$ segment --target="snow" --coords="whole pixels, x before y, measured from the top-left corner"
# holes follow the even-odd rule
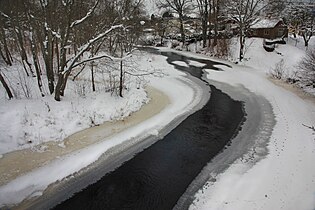
[[[280,20],[278,19],[260,19],[256,21],[256,22],[250,27],[254,29],[265,28],[273,28],[278,24]]]
[[[251,38],[246,40],[246,45],[245,56],[244,60],[239,64],[241,65],[248,66],[262,73],[270,74],[278,63],[282,60],[284,61],[284,79],[289,78],[296,78],[299,69],[298,64],[303,58],[306,54],[307,50],[315,48],[315,39],[313,36],[310,40],[308,49],[304,48],[304,43],[303,39],[300,35],[296,38],[289,36],[285,45],[277,44],[274,52],[268,52],[264,50],[263,45],[263,39],[259,38]],[[238,51],[239,44],[236,38],[232,40],[233,45],[230,60],[233,62],[238,62],[238,57],[239,49]],[[308,87],[304,87],[302,83],[297,85],[300,86],[307,92],[315,95],[314,89],[309,89]]]
[[[162,12],[160,11],[163,9],[159,9],[157,5],[156,4],[156,0],[145,0],[144,2],[145,8],[147,12],[146,12],[150,17],[152,14],[157,15],[161,15]]]
[[[302,99],[294,93],[276,85],[268,79],[268,73],[282,58],[285,62],[287,74],[293,74],[297,69],[297,64],[305,54],[305,50],[299,45],[295,47],[291,38],[288,45],[278,45],[275,52],[270,53],[263,50],[261,39],[250,39],[251,46],[247,50],[244,61],[237,65],[230,62],[219,60],[232,67],[218,66],[222,71],[215,71],[207,70],[207,77],[212,80],[228,84],[236,87],[242,85],[254,94],[263,96],[271,103],[275,117],[276,122],[267,148],[269,152],[267,156],[254,165],[237,160],[224,172],[213,176],[196,195],[196,199],[190,207],[191,210],[204,209],[233,209],[237,210],[268,209],[313,209],[315,205],[315,168],[313,167],[315,158],[315,135],[313,131],[303,125],[311,126],[315,125],[315,105],[310,100]],[[167,63],[165,57],[158,55],[150,55],[143,53],[138,56],[138,65],[144,69],[153,69],[161,71],[165,77],[149,77],[149,84],[165,93],[169,98],[171,102],[165,109],[153,117],[133,127],[127,129],[102,141],[67,155],[59,157],[53,161],[28,173],[22,175],[0,187],[0,206],[16,204],[27,198],[39,196],[51,184],[66,177],[70,178],[74,173],[96,161],[100,156],[114,146],[121,145],[133,139],[141,140],[151,135],[158,136],[163,128],[169,124],[173,119],[191,111],[202,99],[202,92],[201,88]],[[23,99],[11,101],[2,101],[0,107],[1,118],[0,129],[1,133],[7,135],[6,143],[1,145],[2,153],[23,147],[18,140],[11,145],[10,140],[17,138],[21,140],[16,130],[37,131],[41,133],[33,133],[31,139],[44,135],[62,135],[72,133],[79,126],[90,125],[90,118],[94,109],[106,116],[95,116],[96,123],[103,123],[99,120],[121,119],[139,108],[147,99],[143,88],[126,93],[126,99],[111,97],[105,93],[92,94],[80,99],[76,97],[67,97],[61,102],[56,102],[50,97],[40,98],[31,100]],[[188,52],[180,52],[192,56],[206,58],[206,56],[193,54]],[[54,127],[51,131],[38,129],[38,125],[46,129]],[[177,65],[188,66],[183,62],[176,62]],[[35,143],[40,142],[47,138],[40,137]],[[199,62],[192,62],[191,65],[201,66]],[[59,147],[66,146],[61,141]],[[45,152],[45,148],[40,148],[40,152]],[[63,133],[57,130],[63,128]],[[311,46],[315,43],[313,38]]]
[[[27,148],[36,146],[43,142],[52,141],[61,141],[65,138],[76,132],[90,127],[94,124],[101,124],[107,121],[119,120],[129,115],[133,112],[139,110],[142,105],[148,101],[145,90],[143,89],[137,89],[131,92],[126,92],[124,99],[117,96],[111,96],[111,92],[100,92],[89,94],[82,98],[72,97],[66,97],[62,102],[56,102],[52,96],[32,100],[24,99],[16,99],[8,101],[0,100],[0,111],[1,115],[0,122],[0,130],[1,134],[0,143],[0,155],[14,150]]]
[[[245,210],[260,209],[314,209],[315,203],[315,168],[313,167],[315,158],[315,132],[303,125],[311,126],[315,125],[315,105],[311,100],[303,99],[296,94],[276,85],[269,80],[267,74],[271,67],[281,59],[285,59],[287,74],[290,74],[298,68],[296,64],[306,52],[291,45],[280,45],[277,49],[282,55],[274,53],[268,53],[261,50],[262,40],[258,39],[252,39],[254,42],[248,50],[246,55],[247,59],[239,65],[227,62],[232,67],[220,66],[224,71],[207,71],[207,77],[212,80],[229,84],[235,87],[241,85],[247,88],[254,94],[263,96],[271,103],[276,120],[276,124],[274,128],[267,148],[269,152],[267,156],[253,166],[240,160],[235,161],[224,173],[211,176],[217,181],[209,180],[195,196],[195,199],[189,210],[214,209],[218,210],[223,209]]]
[[[314,105],[307,101],[304,101],[294,94],[276,86],[270,82],[261,75],[256,73],[255,70],[243,67],[233,66],[233,70],[224,68],[225,72],[209,72],[208,78],[234,85],[243,85],[250,89],[253,93],[264,96],[271,102],[276,118],[277,122],[272,134],[268,147],[269,153],[266,158],[259,162],[251,168],[240,161],[236,161],[229,169],[222,174],[215,178],[218,180],[212,185],[203,188],[196,196],[198,198],[190,209],[240,209],[244,210],[249,209],[312,209],[315,204],[315,170],[313,166],[313,162],[315,158],[315,138],[311,130],[301,124],[311,125],[315,125],[315,110]]]
[[[104,32],[98,35],[90,40],[85,44],[79,48],[79,52],[69,59],[68,58],[67,64],[69,61],[69,66],[68,66],[63,70],[62,74],[64,74],[69,71],[70,71],[79,63],[83,63],[86,61],[84,60],[78,63],[79,58],[83,56],[84,54],[93,43],[102,39],[107,36],[113,31],[119,28],[124,28],[124,26],[120,24],[121,25],[116,25],[112,26]],[[100,58],[104,58],[105,57],[111,60],[118,60],[119,58],[116,58],[104,52],[101,53],[101,55],[96,55],[95,57]],[[87,59],[88,60],[93,60],[94,57]],[[122,59],[124,59],[125,58],[120,58]]]
[[[138,59],[140,60],[139,64],[142,68],[153,69],[159,69],[164,72],[165,77],[150,77],[150,86],[158,89],[165,93],[169,98],[171,102],[163,111],[151,118],[133,127],[127,129],[100,142],[74,152],[65,156],[61,156],[47,164],[30,172],[20,176],[8,183],[0,187],[0,206],[12,205],[20,202],[27,198],[38,196],[52,183],[70,176],[74,173],[86,167],[97,160],[102,154],[114,146],[119,145],[131,140],[136,139],[139,141],[151,135],[158,136],[163,128],[176,118],[182,116],[197,106],[202,98],[203,91],[200,87],[190,80],[184,77],[185,74],[176,70],[166,62],[166,58],[158,55],[154,55],[140,54]],[[102,101],[97,101],[94,95],[96,102],[91,103],[91,100],[86,100],[86,104],[79,100],[75,106],[89,107],[92,110],[100,108],[97,104],[102,104],[109,112],[115,113],[118,104],[111,101],[104,106],[106,100],[117,100],[114,98],[110,99],[101,95]],[[65,111],[62,112],[68,119],[69,112]],[[126,97],[126,100],[134,99],[140,100],[134,97]],[[68,125],[74,129],[75,125]],[[139,90],[140,94],[144,90]],[[35,115],[30,118],[33,120]],[[45,111],[43,103],[39,106],[43,106]],[[60,143],[61,147],[65,145]],[[87,113],[84,109],[83,113]]]

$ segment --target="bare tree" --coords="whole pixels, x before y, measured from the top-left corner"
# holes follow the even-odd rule
[[[17,47],[18,47],[22,62],[25,72],[28,77],[31,73],[31,75],[34,76],[34,73],[32,69],[32,65],[29,60],[26,47],[27,45],[24,34],[25,30],[24,25],[25,22],[24,9],[23,3],[21,1],[17,1],[15,5],[8,2],[1,2],[4,6],[1,5],[0,10],[0,14],[11,27],[12,32],[14,33],[16,37]]]
[[[180,27],[181,39],[184,44],[185,42],[185,38],[184,21],[184,17],[186,13],[192,9],[192,0],[160,0],[158,4],[159,7],[161,8],[165,8],[170,9],[174,12],[177,13],[179,21]]]
[[[1,13],[3,14],[0,14],[0,54],[3,59],[7,64],[11,66],[13,61],[9,48],[7,42],[7,37],[5,31],[6,26],[5,21],[5,17],[3,15],[5,14]]]
[[[226,7],[230,15],[230,18],[236,22],[238,26],[239,34],[239,45],[240,43],[239,59],[241,62],[244,57],[245,51],[244,52],[245,47],[245,43],[246,35],[251,25],[253,24],[267,4],[266,4],[265,0],[231,0],[226,3]]]
[[[315,49],[308,51],[306,55],[303,60],[299,63],[299,66],[301,70],[301,79],[308,85],[315,87]]]
[[[301,31],[300,29],[303,38],[305,47],[308,47],[309,43],[309,42],[311,38],[314,34],[315,32],[315,28],[314,23],[315,25],[314,18],[315,14],[313,14],[310,8],[306,9],[305,6],[303,10],[300,10],[300,14],[299,16],[301,20]]]
[[[286,9],[288,5],[289,4],[285,1],[287,0],[268,0],[267,5],[265,11],[266,15],[270,17],[274,17],[283,18],[286,14]]]
[[[201,19],[202,27],[202,33],[203,47],[206,47],[207,36],[208,24],[208,14],[209,0],[196,0],[199,13]]]
[[[28,7],[29,5],[24,2],[24,11],[28,21],[27,20],[28,29],[30,33],[29,38],[30,42],[30,46],[32,54],[33,62],[35,69],[37,79],[37,83],[42,97],[46,96],[45,95],[43,90],[43,86],[41,76],[41,71],[38,56],[38,52],[36,44],[37,42],[35,35],[36,33],[34,29],[35,25],[33,15],[32,15],[29,7]]]
[[[56,7],[56,1],[44,0],[40,0],[40,5],[41,5],[40,9],[40,13],[42,16],[41,22],[37,25],[40,25],[36,28],[38,37],[40,40],[42,52],[42,56],[45,63],[46,74],[48,82],[48,86],[51,95],[53,93],[55,88],[54,85],[55,78],[54,77],[53,53],[53,39],[54,35],[57,36],[57,33],[53,31],[53,16],[52,18],[53,7]],[[59,65],[59,59],[57,59]]]
[[[218,24],[219,8],[220,0],[210,0],[210,7],[209,16],[210,21],[213,25],[214,26],[213,29],[214,33],[212,46],[216,46],[217,45],[218,35]],[[209,47],[211,43],[210,44],[210,39],[209,42]]]
[[[7,83],[2,75],[1,70],[0,72],[0,81],[3,86],[5,89],[10,100],[11,99],[13,98],[13,95]]]
[[[295,38],[297,34],[301,34],[303,38],[305,47],[308,47],[309,42],[311,38],[314,34],[315,32],[315,28],[314,23],[315,25],[314,17],[315,15],[313,10],[312,9],[314,8],[315,4],[312,4],[304,2],[290,2],[287,6],[285,10],[285,14],[284,16],[289,24],[294,29],[293,32]]]
[[[37,77],[37,84],[43,97],[44,89],[42,79],[46,73],[50,93],[55,94],[55,98],[58,102],[64,94],[68,79],[74,69],[81,69],[75,77],[83,71],[85,66],[89,63],[91,64],[92,82],[92,87],[95,91],[93,61],[104,58],[123,63],[126,56],[131,52],[141,33],[140,26],[140,18],[143,14],[143,0],[93,0],[95,1],[81,0],[76,1],[70,0],[16,0],[14,5],[8,0],[0,0],[0,56],[8,65],[12,64],[11,52],[19,52],[25,71],[22,76],[27,75],[33,75]],[[44,65],[40,65],[41,58],[44,62]],[[3,76],[0,82],[5,83]],[[9,46],[6,40],[10,41]],[[35,74],[32,73],[34,68]]]

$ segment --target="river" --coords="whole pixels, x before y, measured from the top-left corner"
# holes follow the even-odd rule
[[[189,186],[202,170],[216,155],[224,150],[239,130],[241,124],[244,120],[243,103],[232,99],[226,94],[215,87],[211,85],[211,97],[204,107],[187,118],[163,138],[144,150],[135,155],[132,159],[124,163],[117,169],[104,175],[99,181],[76,193],[69,199],[54,207],[54,209],[162,209],[164,210],[173,208]],[[162,53],[162,55],[167,56],[167,61],[178,69],[186,72],[197,78],[202,79],[203,71],[204,68],[218,70],[213,66],[221,63],[198,59],[192,60],[205,64],[202,68],[193,66],[185,67],[174,64],[174,61],[185,61],[193,59],[174,53]]]

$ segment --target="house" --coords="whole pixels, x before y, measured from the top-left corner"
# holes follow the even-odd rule
[[[287,25],[281,20],[279,19],[263,18],[265,19],[260,19],[255,21],[253,25],[250,27],[249,36],[250,37],[257,37],[262,38],[269,39],[273,40],[274,39],[284,38],[288,36],[288,29]]]

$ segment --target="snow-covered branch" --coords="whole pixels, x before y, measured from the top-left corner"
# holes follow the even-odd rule
[[[72,28],[82,23],[83,22],[93,14],[95,9],[97,6],[99,2],[99,0],[97,0],[94,5],[87,13],[85,16],[78,20],[73,21],[70,26],[70,28]]]
[[[124,28],[124,26],[120,24],[121,25],[116,25],[111,27],[111,28],[107,30],[103,33],[99,34],[98,36],[93,39],[89,40],[88,43],[87,43],[80,48],[78,53],[68,60],[67,63],[70,62],[69,66],[65,68],[62,74],[64,74],[67,72],[72,70],[75,65],[77,66],[76,63],[83,54],[84,52],[88,51],[88,50],[91,46],[93,44],[99,40],[103,38],[109,34],[111,32],[116,29],[120,28]],[[105,57],[105,55],[102,56]]]
[[[53,30],[48,26],[47,22],[45,22],[44,26],[46,31],[48,31],[52,34],[51,35],[59,39],[61,39],[61,35],[57,32]]]
[[[155,74],[156,72],[155,71],[140,73],[134,73],[127,71],[125,71],[125,73],[130,75],[133,76],[138,76],[136,77],[151,75]]]
[[[1,11],[0,10],[0,14],[4,17],[9,19],[10,17]]]
[[[105,53],[103,53],[96,55],[96,56],[85,59],[79,62],[72,66],[74,67],[71,68],[74,68],[87,62],[89,62],[103,58],[107,58],[111,60],[112,61],[123,61],[131,57],[132,56],[132,52],[136,49],[131,50],[133,51],[127,53],[124,57],[120,58],[121,57],[114,57],[109,55]]]
[[[107,54],[103,53],[102,54],[86,59],[79,62],[72,66],[74,67],[71,68],[74,68],[87,62],[89,62],[103,58],[107,58],[113,61],[114,59],[115,61],[115,57],[113,57]]]

